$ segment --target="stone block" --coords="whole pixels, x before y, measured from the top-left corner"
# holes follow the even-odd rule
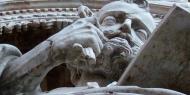
[[[190,11],[187,9],[177,5],[174,5],[170,10],[163,20],[161,21],[160,25],[156,28],[154,32],[150,38],[145,44],[138,55],[137,56],[130,64],[120,79],[119,82],[120,85],[135,85],[143,87],[149,87],[166,88],[171,89],[182,92],[188,94],[190,94],[190,75],[189,77],[190,71],[190,24]]]

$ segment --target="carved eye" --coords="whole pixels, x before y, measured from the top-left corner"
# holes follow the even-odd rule
[[[116,20],[115,17],[111,16],[108,16],[104,18],[102,24],[104,26],[111,26],[116,24]]]
[[[148,9],[149,5],[147,1],[148,0],[133,0],[133,3],[135,3],[141,8]]]

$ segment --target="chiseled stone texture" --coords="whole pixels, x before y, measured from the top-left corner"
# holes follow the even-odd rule
[[[190,38],[190,11],[182,7],[174,5],[172,9],[171,9],[163,20],[150,38],[148,42],[146,43],[141,51],[128,67],[126,70],[127,76],[125,81],[127,81],[125,83],[129,85],[137,85],[143,87],[156,87],[167,88],[179,91],[185,93],[190,94],[190,79],[189,75],[190,71],[190,46],[189,42]]]

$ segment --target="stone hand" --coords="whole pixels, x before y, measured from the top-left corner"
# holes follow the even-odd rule
[[[79,20],[77,21],[71,25],[65,28],[58,33],[49,38],[48,40],[52,42],[52,52],[53,50],[52,58],[57,62],[63,62],[63,61],[68,63],[74,61],[74,59],[88,57],[93,60],[95,61],[95,57],[101,53],[101,49],[103,48],[103,43],[106,40],[102,32],[92,24],[82,20]]]

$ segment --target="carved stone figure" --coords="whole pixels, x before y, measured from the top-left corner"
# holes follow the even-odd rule
[[[138,52],[141,47],[150,35],[155,27],[152,16],[150,14],[146,9],[139,8],[139,6],[135,4],[131,3],[127,3],[123,1],[116,1],[106,5],[100,9],[97,13],[93,13],[89,8],[85,6],[81,6],[79,9],[79,16],[82,17],[70,25],[41,43],[34,48],[30,51],[22,55],[19,50],[15,47],[10,45],[4,44],[0,45],[0,84],[0,95],[11,95],[23,93],[29,95],[29,94],[34,95],[39,94],[40,90],[39,86],[41,82],[47,73],[52,69],[57,66],[61,64],[66,64],[71,72],[71,79],[73,83],[77,86],[84,86],[88,82],[95,81],[104,86],[114,81],[117,81],[120,76],[131,60]]]
[[[73,62],[65,62],[70,64],[67,66],[71,69],[71,73],[73,77],[71,78],[74,84],[79,85],[85,85],[87,81],[98,81],[99,79],[100,84],[105,85],[110,83],[113,81],[118,80],[119,77],[122,73],[124,69],[128,64],[132,58],[136,55],[138,51],[143,44],[146,39],[148,38],[155,27],[153,20],[153,19],[150,14],[146,9],[139,8],[137,5],[133,4],[125,3],[119,1],[117,2],[113,2],[104,6],[105,7],[101,8],[99,12],[95,13],[96,14],[91,13],[90,9],[84,6],[81,6],[79,11],[79,15],[82,14],[81,17],[87,16],[87,17],[79,20],[72,24],[74,28],[74,26],[78,26],[77,32],[78,31],[82,31],[82,26],[85,30],[86,29],[90,28],[90,30],[101,31],[104,35],[105,36],[101,37],[103,44],[102,50],[97,56],[97,49],[93,55],[93,51],[89,51],[91,55],[84,56],[84,58],[79,57],[79,59],[77,59]],[[80,48],[79,54],[74,54],[76,55],[71,59],[77,58],[75,57],[80,55],[80,54],[85,55],[85,50],[90,50],[90,49],[86,49],[82,47],[84,45],[79,45],[76,47]],[[72,53],[69,55],[73,55],[73,51]],[[96,58],[94,57],[92,56],[96,56]]]

